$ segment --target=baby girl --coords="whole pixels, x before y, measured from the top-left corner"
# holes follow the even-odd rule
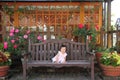
[[[55,63],[66,63],[66,57],[67,55],[66,50],[66,46],[64,45],[63,44],[60,48],[60,52],[59,50],[56,56],[52,58],[52,62]]]

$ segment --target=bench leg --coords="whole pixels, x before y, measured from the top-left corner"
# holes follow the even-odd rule
[[[94,80],[94,61],[91,66],[91,80]]]
[[[23,80],[27,80],[26,77],[26,69],[24,67],[23,72]]]
[[[23,66],[23,80],[27,80],[26,73],[27,75],[27,69],[25,63]]]

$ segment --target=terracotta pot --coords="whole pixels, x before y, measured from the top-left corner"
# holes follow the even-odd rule
[[[100,63],[100,59],[102,55],[102,53],[100,52],[96,52],[96,54],[95,54],[97,62]]]
[[[117,67],[112,66],[108,66],[101,64],[100,65],[100,66],[102,70],[104,75],[107,76],[120,76],[120,66],[115,66]]]
[[[0,66],[0,77],[6,76],[8,72],[9,68],[9,66]]]

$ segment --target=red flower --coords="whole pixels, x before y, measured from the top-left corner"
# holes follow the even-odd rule
[[[14,46],[15,50],[17,47],[16,43]]]
[[[83,24],[79,24],[79,27],[80,29],[83,28]]]
[[[100,30],[99,29],[98,25],[95,26],[96,31]]]

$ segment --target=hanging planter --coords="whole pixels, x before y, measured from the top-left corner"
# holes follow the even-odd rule
[[[8,72],[9,68],[9,66],[0,66],[0,77],[6,76]]]

